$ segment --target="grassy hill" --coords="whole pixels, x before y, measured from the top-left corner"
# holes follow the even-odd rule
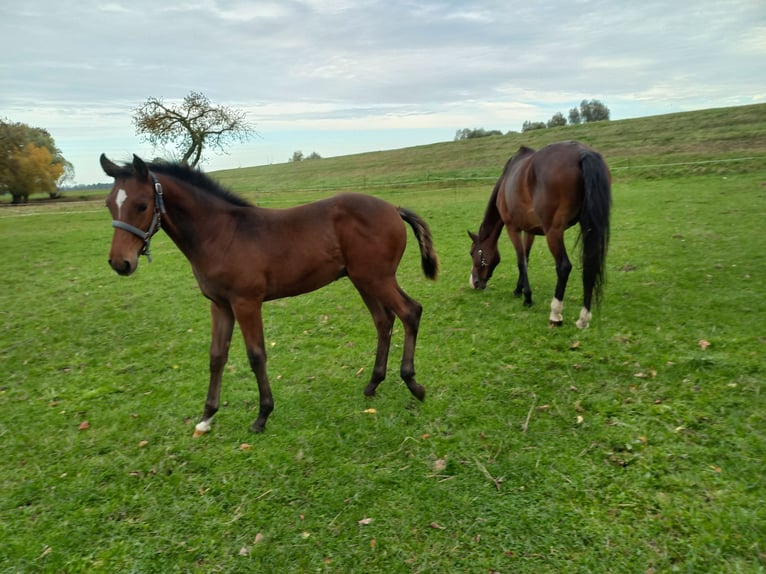
[[[741,173],[763,168],[766,161],[766,103],[748,106],[713,109],[615,121],[601,122],[459,141],[438,143],[395,150],[374,152],[299,162],[220,171],[214,173],[223,182],[242,194],[310,190],[368,189],[383,185],[405,186],[414,184],[451,185],[482,178],[496,179],[505,162],[522,144],[536,148],[561,140],[580,140],[594,147],[604,155],[616,178],[661,177],[693,173]]]
[[[404,331],[396,321],[387,378],[373,400],[361,394],[373,365],[376,329],[351,282],[343,279],[310,294],[267,302],[262,317],[276,407],[263,436],[247,432],[258,406],[257,388],[241,335],[235,334],[223,381],[222,407],[208,436],[191,438],[204,404],[209,368],[210,311],[186,259],[163,231],[152,242],[153,261],[128,279],[112,272],[107,263],[113,232],[104,202],[43,204],[0,210],[0,233],[6,246],[0,268],[0,573],[65,572],[384,572],[388,574],[758,572],[766,571],[766,373],[764,336],[766,257],[761,238],[766,207],[766,104],[611,122],[217,173],[216,177],[264,205],[290,205],[347,188],[373,193],[417,211],[431,227],[441,266],[438,282],[424,280],[413,235],[396,274],[403,288],[424,306],[416,356],[417,380],[428,389],[425,403],[412,398],[398,375]],[[573,230],[567,235],[575,268],[568,284],[564,326],[551,330],[547,318],[556,280],[553,262],[541,237],[529,259],[535,305],[528,308],[512,295],[517,271],[508,238],[502,238],[503,260],[486,291],[470,290],[467,229],[477,229],[495,178],[509,155],[522,143],[538,147],[562,139],[583,139],[604,153],[616,177],[606,293],[587,331],[574,328],[582,291]],[[291,265],[290,251],[280,246],[283,265]]]

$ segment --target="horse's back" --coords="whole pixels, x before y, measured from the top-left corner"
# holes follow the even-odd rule
[[[580,156],[582,152],[591,149],[584,144],[574,141],[568,141],[551,144],[537,151],[531,159],[532,167],[531,172],[537,184],[547,187],[560,186],[567,188],[576,187],[581,180]]]
[[[524,157],[509,171],[505,189],[505,202],[508,214],[504,218],[518,228],[537,234],[546,234],[548,229],[554,226],[565,228],[575,224],[583,203],[583,181],[580,160],[583,151],[593,151],[587,145],[574,141],[567,141],[550,144],[533,153],[524,150]]]

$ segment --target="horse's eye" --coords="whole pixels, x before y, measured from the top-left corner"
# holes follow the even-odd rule
[[[142,204],[144,203],[137,205],[137,209],[139,212],[143,212],[146,211],[147,207],[148,207],[147,204]]]

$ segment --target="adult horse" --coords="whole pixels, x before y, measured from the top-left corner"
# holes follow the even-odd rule
[[[509,159],[493,190],[477,235],[470,231],[472,264],[470,287],[483,290],[500,260],[498,239],[504,226],[516,251],[519,274],[514,295],[524,295],[524,305],[531,306],[532,299],[528,276],[528,258],[536,235],[544,235],[555,262],[557,281],[550,314],[550,324],[561,326],[564,295],[572,266],[565,247],[564,231],[579,221],[580,225],[580,244],[582,261],[583,303],[576,325],[586,329],[592,317],[591,306],[593,295],[599,300],[602,294],[610,229],[611,175],[601,155],[591,148],[579,142],[561,142],[549,145],[537,151],[525,146]]]
[[[419,243],[423,271],[428,278],[437,278],[438,262],[428,225],[416,214],[406,209],[398,208],[371,196],[348,193],[293,208],[277,210],[256,207],[217,184],[202,172],[174,163],[146,163],[135,155],[132,162],[119,166],[102,154],[99,161],[105,173],[116,180],[106,200],[114,229],[108,263],[120,275],[131,275],[137,268],[139,254],[149,255],[149,242],[161,227],[189,261],[202,293],[211,301],[212,333],[209,388],[201,421],[195,426],[195,437],[210,431],[212,417],[218,412],[222,375],[235,322],[239,323],[251,367],[256,377],[259,391],[259,413],[250,430],[263,432],[274,403],[267,373],[261,308],[264,301],[307,293],[345,276],[352,281],[372,315],[377,332],[377,352],[371,378],[363,392],[370,397],[385,377],[393,323],[398,316],[404,326],[404,345],[400,374],[413,396],[423,401],[426,390],[415,381],[414,355],[422,307],[399,287],[395,274],[406,245],[406,230],[402,220],[411,226]]]

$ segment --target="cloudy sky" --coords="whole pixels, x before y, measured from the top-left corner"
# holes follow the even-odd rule
[[[766,102],[766,2],[759,0],[636,1],[618,0],[509,0],[460,2],[448,0],[264,0],[116,0],[112,1],[6,0],[0,4],[0,118],[47,129],[75,169],[77,183],[108,181],[97,164],[101,151],[118,161],[135,153],[151,158],[173,150],[155,150],[135,134],[132,112],[150,96],[178,102],[191,91],[203,92],[213,103],[243,110],[259,134],[247,143],[231,145],[228,155],[210,155],[202,167],[209,170],[284,162],[297,150],[326,157],[452,140],[461,127],[520,131],[523,121],[546,121],[558,111],[565,115],[583,99],[598,99],[610,109],[612,120],[700,109]]]

